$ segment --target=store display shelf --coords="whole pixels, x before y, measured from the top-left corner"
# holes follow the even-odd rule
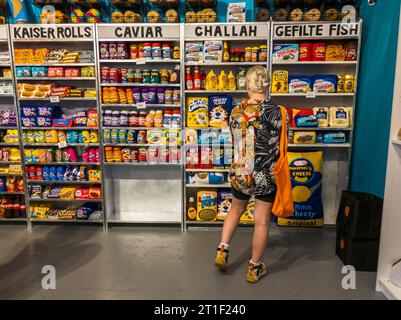
[[[108,130],[145,130],[178,130],[181,128],[176,128],[154,127],[131,127],[127,126],[117,127],[112,127],[106,126],[108,127],[103,127],[103,129]]]
[[[0,143],[0,147],[16,147],[20,145],[17,143]]]
[[[24,192],[0,192],[0,195],[24,195]]]
[[[191,227],[202,226],[217,226],[221,227],[224,223],[224,221],[187,221],[186,224]],[[255,224],[252,222],[239,222],[239,226],[252,226]]]
[[[15,176],[20,177],[22,176],[22,173],[15,173],[17,174],[11,173],[0,173],[0,177],[4,176],[7,177],[7,176],[12,177],[17,177]]]
[[[228,144],[220,143],[222,144],[216,143],[206,143],[202,144],[185,144],[186,149],[187,148],[194,147],[222,147],[233,148],[233,144]]]
[[[217,185],[209,184],[186,184],[186,187],[189,188],[231,188],[231,184],[227,183],[223,183],[225,184],[215,184]]]
[[[289,144],[288,147],[291,148],[350,148],[352,144],[348,143],[334,144],[329,144],[317,143],[315,144]]]
[[[104,87],[164,87],[172,87],[179,88],[180,86],[180,84],[171,84],[151,83],[147,84],[141,83],[102,83],[101,86]]]
[[[18,81],[63,81],[94,81],[97,79],[94,77],[19,77],[15,79]]]
[[[359,63],[356,61],[298,61],[294,62],[273,62],[272,65],[309,65],[307,66],[314,65],[332,65],[339,66],[343,65],[347,66],[350,65],[355,66]]]
[[[55,162],[37,163],[29,163],[29,162],[25,164],[28,166],[63,166],[61,165],[69,166],[73,166],[71,165],[78,166],[98,166],[101,164],[97,162],[90,163],[92,162]]]
[[[0,130],[17,130],[17,127],[15,126],[0,126]]]
[[[22,127],[22,130],[51,130],[70,131],[78,131],[93,130],[97,130],[100,128],[96,127]]]
[[[343,128],[325,127],[316,127],[306,128],[290,127],[289,130],[298,131],[352,131],[352,128]]]
[[[159,148],[172,147],[181,147],[181,145],[179,144],[138,144],[120,143],[106,143],[102,145],[106,146],[105,147],[109,146],[118,147],[155,147]]]
[[[45,198],[47,199],[35,198],[29,198],[28,201],[31,202],[69,202],[67,203],[74,202],[89,202],[100,203],[104,201],[101,199],[61,199],[57,198],[53,199]]]
[[[181,60],[175,59],[167,59],[155,60],[151,59],[139,60],[140,61],[127,59],[117,60],[112,60],[102,59],[98,61],[101,63],[108,64],[112,63],[113,64],[135,64],[139,65],[148,64],[158,64],[171,63],[175,63],[179,64]]]
[[[9,77],[0,77],[0,81],[12,81],[13,79]]]
[[[302,93],[271,93],[271,96],[274,97],[296,97],[309,98],[313,99],[315,97],[353,97],[354,95],[354,93],[317,93],[314,95],[309,96],[308,94]]]
[[[180,108],[181,106],[182,105],[172,104],[145,104],[143,108]],[[125,108],[123,107],[136,108],[140,109],[142,108],[138,108],[138,104],[101,104],[102,107],[113,108]]]
[[[36,64],[32,64],[26,63],[28,64],[17,64],[14,66],[19,67],[59,67],[57,66],[64,67],[95,67],[95,63],[65,63],[59,62],[61,63],[50,63]]]
[[[11,66],[11,62],[1,62],[0,65],[0,67],[10,67]]]
[[[77,97],[62,97],[58,100],[63,101],[97,101],[97,98],[93,98]],[[49,98],[19,98],[20,101],[36,101],[51,102],[51,99]],[[59,102],[55,102],[53,103],[57,103]]]
[[[260,65],[265,66],[269,63],[267,62],[227,62],[211,63],[199,62],[195,63],[187,62],[186,61],[185,66],[214,66],[218,67],[223,66],[232,66],[236,67],[247,66],[253,66]]]
[[[53,147],[57,147],[60,145],[57,143],[24,143],[24,146],[27,147],[50,147],[55,146]],[[97,143],[92,143],[88,144],[80,143],[68,143],[67,142],[66,147],[97,147],[100,145]]]
[[[221,172],[226,173],[230,172],[230,169],[185,169],[186,172],[195,172],[193,173],[200,172]]]
[[[392,142],[393,145],[396,145],[401,146],[401,140],[395,139],[393,139]]]
[[[191,130],[216,130],[220,131],[224,130],[228,132],[230,131],[229,127],[220,128],[212,127],[187,127],[184,129]]]
[[[68,223],[75,224],[73,223],[80,224],[103,224],[104,221],[102,220],[89,220],[69,219],[31,219],[30,221],[34,223]]]
[[[247,91],[245,90],[205,90],[185,90],[185,94],[187,95],[196,94],[247,94]]]
[[[21,164],[21,161],[0,161],[0,165],[4,165],[17,164]]]
[[[0,94],[0,98],[9,98],[14,97],[14,94]]]
[[[104,164],[107,166],[180,166],[183,164],[179,163],[165,163],[139,162],[105,162]]]
[[[0,218],[0,222],[27,222],[27,219],[25,218]]]
[[[28,180],[27,183],[30,184],[52,185],[78,185],[76,184],[83,185],[87,185],[102,184],[102,182],[100,181],[57,181],[39,180]]]

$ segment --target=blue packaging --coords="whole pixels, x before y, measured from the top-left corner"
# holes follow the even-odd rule
[[[68,144],[77,143],[79,143],[79,133],[76,131],[67,131],[66,136],[66,140]]]
[[[82,131],[79,131],[78,136],[78,143],[84,143],[83,140],[83,138]]]
[[[220,168],[224,167],[224,149],[219,147],[213,147],[212,150],[212,156],[213,166],[217,168]]]
[[[304,93],[311,92],[312,90],[312,85],[313,81],[312,77],[304,76],[289,76],[289,93]]]
[[[331,144],[332,143],[345,143],[346,141],[346,136],[345,132],[339,131],[337,132],[328,132],[324,133],[323,138],[323,143]]]
[[[16,74],[18,78],[29,77],[31,77],[31,67],[27,66],[23,66],[25,67],[16,67]]]
[[[55,166],[51,166],[49,170],[49,177],[51,181],[57,181],[57,168]]]
[[[219,135],[219,139],[218,139],[221,144],[230,144],[231,142],[231,133],[229,132],[225,132],[221,131]]]
[[[41,106],[37,107],[37,115],[39,116],[46,117],[54,115],[54,107],[52,106]]]
[[[33,106],[28,106],[30,107],[21,107],[21,116],[24,117],[34,117],[38,116],[38,112],[37,107]]]
[[[207,129],[202,129],[201,131],[200,129],[200,134],[198,136],[198,143],[201,144],[209,144],[210,142],[210,131]]]
[[[225,180],[224,173],[219,173],[215,172],[217,173],[209,173],[208,176],[209,184],[216,185],[223,184]]]
[[[65,168],[65,171],[63,179],[65,181],[72,181],[72,173],[73,167],[69,166]]]
[[[209,96],[209,127],[221,128],[229,126],[229,120],[233,105],[233,99],[229,96],[222,95],[220,96]]]
[[[79,180],[80,174],[80,169],[77,167],[73,167],[71,174],[71,180],[75,181],[78,180]]]
[[[62,181],[63,181],[64,176],[65,172],[65,170],[63,166],[61,166],[57,168],[57,180]]]
[[[50,181],[50,167],[46,166],[44,166],[43,171],[43,180],[48,181]]]
[[[317,75],[313,77],[313,90],[314,92],[325,93],[333,93],[337,92],[338,75]]]
[[[32,67],[31,70],[32,77],[47,77],[48,73],[48,69],[47,67],[39,66],[34,66],[36,67]]]
[[[36,127],[37,125],[36,117],[30,117],[22,116],[21,123],[22,126],[25,127]]]
[[[318,120],[317,116],[313,115],[296,115],[295,118],[295,126],[301,128],[314,128],[318,127]]]
[[[0,177],[0,192],[6,192],[7,190],[6,184],[7,185],[6,177]]]
[[[47,116],[41,117],[43,116],[38,116],[36,119],[38,128],[39,127],[51,127],[53,122],[53,117],[51,116]]]

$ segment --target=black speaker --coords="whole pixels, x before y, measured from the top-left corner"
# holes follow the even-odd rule
[[[352,239],[367,239],[376,240],[380,239],[381,224],[383,205],[383,199],[370,194],[346,191],[343,191],[338,212],[337,221],[337,233],[344,237]]]

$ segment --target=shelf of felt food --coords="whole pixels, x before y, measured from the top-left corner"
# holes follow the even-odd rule
[[[42,81],[40,80],[47,81],[94,81],[97,79],[93,77],[19,77],[18,76],[17,81]]]
[[[151,83],[147,84],[143,83],[102,83],[101,86],[104,87],[170,87],[179,88],[180,86],[180,84],[171,84]]]
[[[98,61],[102,64],[134,64],[138,65],[153,64],[180,64],[180,60],[176,59],[117,59],[102,59]]]
[[[182,106],[179,104],[149,104],[146,103],[142,104],[101,104],[102,107],[113,108],[123,108],[125,107],[142,109],[151,108],[179,108]]]
[[[57,63],[42,63],[38,64],[32,63],[23,63],[15,64],[15,67],[39,67],[37,66],[44,67],[95,67],[97,66],[93,63],[66,63],[61,62]],[[2,66],[1,63],[0,66]]]

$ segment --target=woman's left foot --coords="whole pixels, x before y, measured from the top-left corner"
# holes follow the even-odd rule
[[[216,256],[215,261],[215,265],[220,271],[224,271],[227,270],[228,266],[228,258],[229,250],[225,247],[221,245],[221,246],[218,247]]]
[[[250,262],[248,267],[247,280],[247,281],[251,283],[255,283],[259,281],[261,278],[267,274],[267,268],[265,264],[263,263],[256,264],[256,265],[251,262]]]

